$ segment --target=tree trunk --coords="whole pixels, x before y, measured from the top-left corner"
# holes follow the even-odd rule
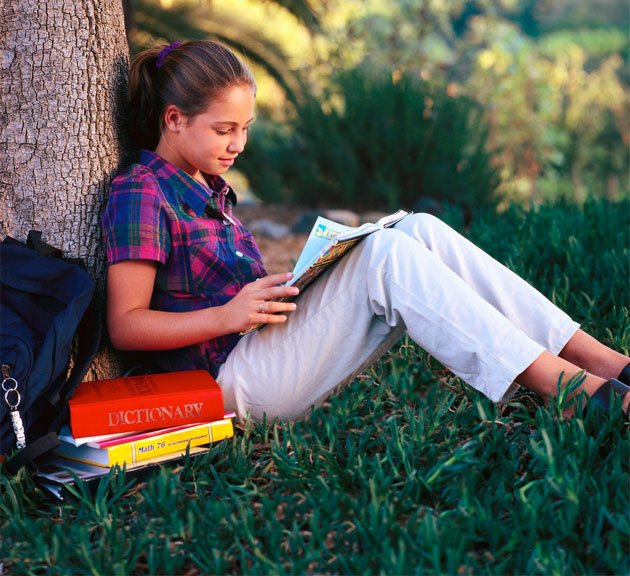
[[[129,56],[125,33],[122,3],[118,0],[6,0],[0,6],[0,218],[0,239],[8,234],[23,241],[30,229],[42,230],[45,241],[62,249],[65,255],[83,258],[97,283],[98,298],[102,300],[105,274],[105,263],[99,219],[109,184],[122,162],[128,148],[122,129]],[[90,377],[105,377],[112,371],[110,354],[103,353],[95,364]]]

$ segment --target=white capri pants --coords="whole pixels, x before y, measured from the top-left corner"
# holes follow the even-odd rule
[[[456,375],[494,401],[506,401],[516,389],[515,379],[545,350],[557,355],[580,326],[529,284],[438,219],[428,214],[415,214],[406,217],[394,227],[376,232],[365,239],[335,266],[320,277],[296,300],[297,310],[289,313],[287,322],[267,326],[242,338],[219,370],[217,380],[223,391],[226,410],[235,411],[241,421],[249,414],[255,420],[261,420],[266,412],[267,419],[300,419],[342,385],[348,382],[392,347],[405,331],[420,346]]]

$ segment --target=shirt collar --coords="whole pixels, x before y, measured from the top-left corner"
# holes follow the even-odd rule
[[[197,216],[202,216],[210,200],[218,204],[221,210],[230,210],[237,202],[237,197],[232,189],[221,176],[216,175],[202,174],[208,185],[208,189],[184,171],[169,163],[153,152],[148,150],[141,150],[140,163],[148,168],[160,179],[166,180],[174,189],[185,203],[190,207]],[[232,205],[228,208],[225,204],[225,198]]]

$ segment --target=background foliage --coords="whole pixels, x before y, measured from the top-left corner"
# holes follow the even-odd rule
[[[494,207],[496,199],[492,193],[498,183],[497,171],[492,166],[486,148],[487,131],[481,107],[469,98],[448,96],[442,87],[402,76],[393,82],[390,76],[365,75],[358,70],[337,75],[333,89],[339,104],[326,110],[317,101],[310,99],[299,105],[292,126],[281,129],[274,122],[267,122],[264,131],[259,126],[238,166],[248,174],[254,190],[265,190],[264,196],[266,200],[299,202],[314,205],[351,206],[357,209],[378,209],[415,208],[420,198],[433,198],[460,205],[469,211],[474,206]]]
[[[591,195],[617,199],[628,196],[630,129],[627,111],[629,104],[630,13],[624,0],[601,0],[585,3],[578,0],[476,0],[348,0],[255,2],[251,0],[126,0],[136,13],[131,43],[135,50],[157,40],[170,41],[174,38],[213,37],[230,44],[252,62],[260,82],[257,123],[252,131],[251,146],[258,145],[259,159],[239,166],[250,179],[253,191],[263,199],[287,198],[314,203],[313,186],[328,181],[346,161],[349,173],[356,173],[355,158],[380,147],[382,162],[362,167],[369,182],[382,182],[385,168],[392,167],[387,182],[396,182],[409,148],[430,150],[435,132],[397,121],[407,117],[399,110],[386,118],[404,138],[404,154],[388,139],[382,144],[378,130],[367,131],[360,150],[354,145],[352,129],[345,124],[344,114],[356,109],[360,94],[350,90],[347,79],[351,74],[358,90],[380,84],[383,102],[377,102],[375,93],[360,104],[378,127],[382,110],[393,110],[387,99],[401,77],[410,85],[427,84],[417,91],[418,102],[406,102],[405,109],[423,109],[425,92],[441,91],[451,99],[477,101],[482,113],[471,134],[458,135],[464,142],[477,142],[480,133],[488,132],[482,159],[479,146],[458,147],[458,156],[430,158],[441,166],[415,164],[408,170],[429,172],[409,186],[403,176],[404,192],[385,190],[380,207],[388,209],[396,195],[437,195],[446,200],[462,201],[461,191],[455,182],[451,193],[437,175],[454,171],[452,164],[488,164],[499,178],[489,180],[482,198],[505,208],[511,202],[522,203],[565,200],[582,202]],[[328,160],[320,149],[326,134],[315,136],[306,116],[332,126],[333,149],[348,129],[348,141],[341,149],[347,156]],[[337,203],[347,207],[359,194],[344,187]],[[297,144],[300,155],[291,154],[296,166],[287,166],[286,144]],[[476,204],[478,191],[473,189],[468,204]],[[388,92],[382,84],[387,77],[393,86]],[[360,180],[347,178],[345,184],[361,184]],[[301,177],[298,165],[309,175]]]
[[[405,338],[365,375],[302,422],[250,424],[197,460],[168,465],[140,477],[119,474],[92,486],[79,484],[63,503],[47,498],[29,476],[0,477],[0,511],[5,571],[18,574],[225,574],[338,573],[435,574],[625,574],[630,561],[630,522],[628,514],[630,429],[618,403],[612,413],[587,412],[584,418],[562,419],[559,412],[567,406],[566,394],[546,409],[535,395],[520,391],[510,403],[497,406],[443,370],[440,365]],[[630,352],[628,264],[630,205],[592,200],[583,207],[542,207],[527,211],[515,207],[499,217],[490,213],[475,220],[468,237],[504,261],[574,316],[597,337],[626,353]]]

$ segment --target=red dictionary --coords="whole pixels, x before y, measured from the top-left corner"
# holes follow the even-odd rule
[[[196,423],[222,420],[224,413],[223,396],[220,388],[208,371],[198,370],[125,377],[81,383],[69,402],[71,431],[75,438],[116,433],[144,431]]]

